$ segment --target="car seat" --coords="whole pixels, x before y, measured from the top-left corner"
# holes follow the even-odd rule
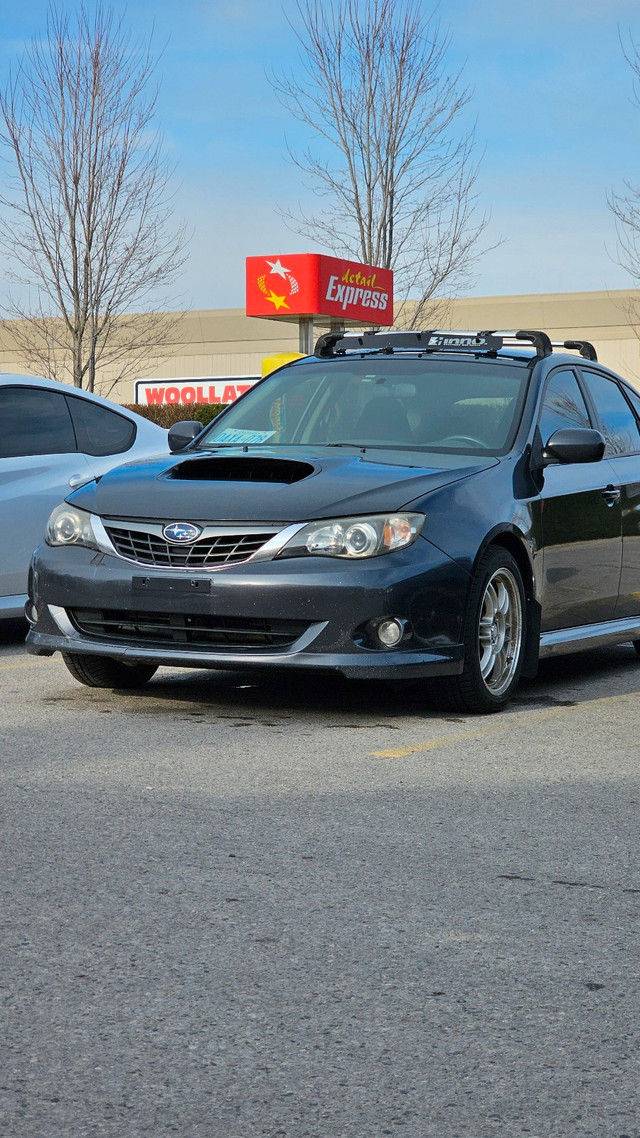
[[[382,396],[370,400],[364,407],[354,428],[354,436],[357,441],[376,440],[403,443],[409,443],[413,441],[412,434],[406,412],[402,404],[397,398]]]

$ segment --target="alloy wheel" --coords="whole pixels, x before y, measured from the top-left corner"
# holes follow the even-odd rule
[[[478,651],[480,672],[487,689],[495,696],[500,696],[509,686],[517,669],[521,650],[523,630],[523,614],[521,596],[517,581],[509,569],[500,566],[487,581],[481,604],[478,631]]]

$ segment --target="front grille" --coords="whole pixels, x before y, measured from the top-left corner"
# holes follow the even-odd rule
[[[205,649],[217,647],[229,650],[283,650],[291,646],[310,626],[309,622],[284,619],[249,618],[228,616],[176,614],[161,612],[140,612],[125,610],[70,609],[68,615],[77,630],[92,638],[113,641],[141,642],[162,645],[188,645]]]
[[[259,550],[277,531],[243,534],[225,534],[206,537],[184,546],[169,543],[160,535],[150,531],[115,527],[107,524],[105,529],[115,549],[121,556],[147,566],[193,569],[198,568],[207,568],[244,562]]]

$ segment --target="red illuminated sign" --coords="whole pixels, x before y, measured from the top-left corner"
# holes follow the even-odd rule
[[[246,261],[246,316],[291,320],[328,317],[346,324],[389,325],[393,323],[393,271],[320,254],[295,254],[287,256],[282,255],[266,257],[248,257]]]

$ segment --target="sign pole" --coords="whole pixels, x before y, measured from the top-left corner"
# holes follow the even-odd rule
[[[314,346],[314,326],[313,317],[300,317],[298,321],[299,331],[299,352],[304,355],[309,355],[313,354]]]

